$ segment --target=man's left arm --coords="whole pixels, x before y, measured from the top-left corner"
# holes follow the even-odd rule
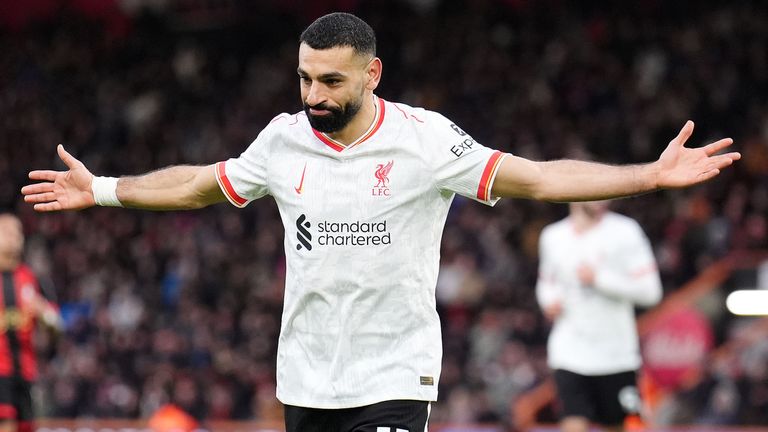
[[[58,306],[55,301],[55,293],[48,281],[35,278],[36,282],[37,288],[29,291],[30,298],[27,299],[32,311],[39,322],[49,329],[57,332],[63,330],[63,320]]]
[[[613,165],[573,160],[563,160],[538,162],[510,155],[503,159],[493,184],[492,191],[493,197],[514,197],[556,202],[591,201],[631,196],[661,189],[683,188],[704,182],[718,175],[722,169],[730,165],[741,157],[738,152],[717,154],[733,143],[732,139],[724,138],[700,148],[688,148],[683,146],[693,132],[693,122],[688,121],[655,162],[636,165]]]
[[[554,257],[552,257],[552,249],[554,241],[552,227],[550,226],[544,229],[541,234],[539,240],[539,265],[538,276],[535,289],[536,298],[542,312],[546,319],[551,322],[557,319],[562,312],[563,307],[562,302],[562,295],[563,287],[556,278],[554,266]]]

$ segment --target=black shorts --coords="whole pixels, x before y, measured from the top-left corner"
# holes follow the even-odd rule
[[[300,407],[285,405],[285,414],[286,432],[425,432],[430,409],[429,402],[410,400],[392,400],[361,407],[338,409],[321,409]]]
[[[30,421],[33,417],[33,410],[31,394],[31,383],[23,379],[16,377],[0,377],[0,421],[7,420]]]
[[[578,374],[564,370],[555,370],[554,377],[562,411],[563,417],[574,416],[585,417],[593,422],[608,426],[621,425],[627,415],[638,414],[640,407],[640,399],[636,381],[636,371],[631,371],[608,375],[588,376]]]

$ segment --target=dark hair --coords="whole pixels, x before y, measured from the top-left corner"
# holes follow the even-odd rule
[[[321,50],[346,46],[352,47],[358,55],[376,56],[376,38],[373,29],[364,21],[354,15],[347,13],[337,12],[322,16],[309,25],[302,33],[300,37],[300,43],[306,43],[310,48]]]

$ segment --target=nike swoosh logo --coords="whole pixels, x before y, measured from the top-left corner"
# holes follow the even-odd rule
[[[303,190],[303,186],[306,168],[306,162],[305,162],[300,181],[298,187],[294,187],[295,190],[298,195],[302,194]]]

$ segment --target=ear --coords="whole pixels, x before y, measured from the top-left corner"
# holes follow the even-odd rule
[[[374,59],[370,61],[367,67],[366,74],[366,81],[365,88],[372,91],[376,89],[378,85],[381,78],[382,70],[382,64],[381,60],[377,56]]]

